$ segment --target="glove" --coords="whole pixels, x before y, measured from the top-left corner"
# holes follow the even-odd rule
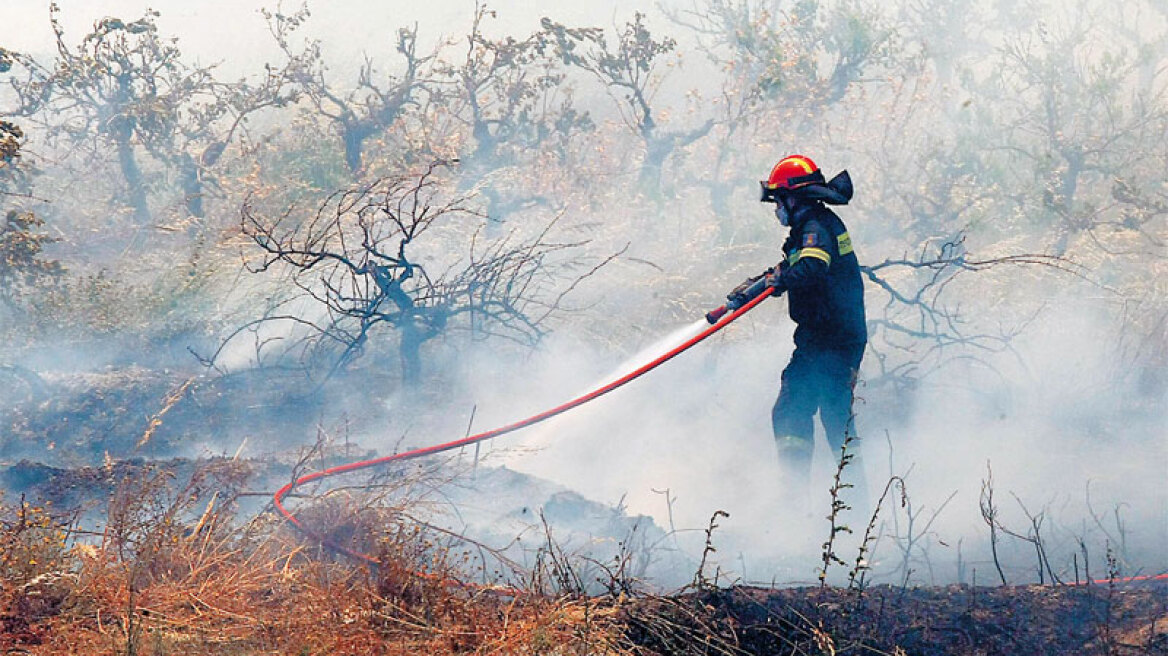
[[[777,297],[782,295],[786,290],[786,285],[783,279],[783,275],[788,267],[787,260],[782,260],[774,268],[768,269],[766,282],[772,289],[772,295]]]
[[[785,290],[781,272],[775,271],[766,275],[766,284],[772,288],[771,296],[780,296]]]

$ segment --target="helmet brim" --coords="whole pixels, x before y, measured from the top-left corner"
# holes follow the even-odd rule
[[[780,189],[776,188],[772,188],[768,186],[768,181],[764,180],[760,180],[760,202],[765,202],[778,203]]]

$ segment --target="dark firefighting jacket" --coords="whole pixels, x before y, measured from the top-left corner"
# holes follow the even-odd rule
[[[790,233],[783,246],[784,259],[780,264],[780,284],[788,298],[790,318],[798,325],[794,335],[795,346],[839,348],[864,345],[867,339],[862,280],[857,258],[845,225],[835,213],[819,202],[808,202],[797,207],[792,216]]]

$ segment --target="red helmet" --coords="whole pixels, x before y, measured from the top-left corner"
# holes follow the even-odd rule
[[[792,155],[782,159],[773,167],[767,180],[760,182],[762,194],[761,201],[768,202],[778,202],[778,195],[780,189],[790,191],[816,184],[822,185],[826,182],[824,176],[816,164],[809,158],[799,155]]]

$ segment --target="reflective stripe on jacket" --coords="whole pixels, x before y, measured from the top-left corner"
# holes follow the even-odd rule
[[[783,246],[784,256],[781,280],[787,291],[790,317],[797,324],[795,345],[842,346],[864,344],[867,339],[862,277],[850,237],[844,224],[835,213],[819,202],[798,208],[790,233]]]

